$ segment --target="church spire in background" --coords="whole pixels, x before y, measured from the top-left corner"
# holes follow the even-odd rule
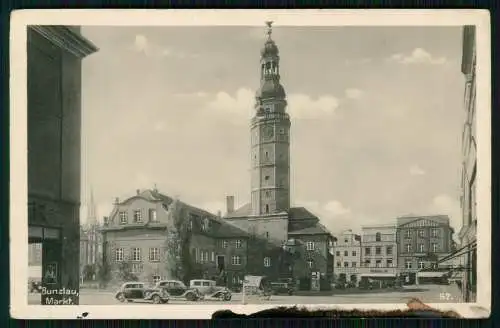
[[[88,206],[87,222],[90,226],[91,225],[97,224],[97,214],[96,205],[94,199],[93,187],[91,187],[90,194],[90,200]]]

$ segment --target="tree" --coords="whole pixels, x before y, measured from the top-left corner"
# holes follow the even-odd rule
[[[133,273],[132,272],[132,265],[130,262],[124,261],[125,262],[120,262],[119,267],[119,276],[120,280],[125,281],[138,281],[138,277]]]
[[[186,216],[186,210],[182,203],[176,198],[168,208],[167,231],[167,235],[165,249],[165,258],[167,279],[177,279],[186,282],[190,280],[193,270],[190,251],[191,233],[191,224]]]

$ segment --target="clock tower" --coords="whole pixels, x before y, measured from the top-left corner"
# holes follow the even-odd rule
[[[261,51],[260,68],[260,87],[256,94],[255,109],[255,115],[251,121],[251,206],[253,215],[268,215],[288,211],[290,207],[290,118],[286,111],[287,104],[285,91],[280,82],[279,58],[279,49],[271,37],[272,30],[271,28],[272,22],[266,22],[268,27],[267,34],[267,39]]]

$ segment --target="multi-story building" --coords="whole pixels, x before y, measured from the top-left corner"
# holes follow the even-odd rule
[[[42,284],[52,290],[65,289],[79,291],[79,229],[81,146],[81,63],[83,58],[97,51],[96,47],[82,36],[78,26],[52,26],[30,25],[27,30],[27,128],[28,170],[27,174],[28,194],[28,243],[42,244],[42,272],[52,272],[50,280],[42,277]],[[49,304],[56,300],[68,299],[68,295],[56,294],[41,294],[41,304]],[[70,296],[72,303],[79,304],[78,293]]]
[[[244,231],[224,221],[220,217],[162,194],[155,190],[137,191],[136,195],[123,201],[116,200],[111,214],[104,224],[102,230],[104,245],[103,264],[107,265],[112,281],[121,281],[136,278],[140,280],[152,282],[162,279],[181,279],[187,283],[190,279],[213,279],[230,287],[241,284],[245,274],[266,274],[273,278],[282,270],[280,266],[285,264],[284,250],[270,244],[262,238],[254,238]]]
[[[476,33],[475,26],[465,26],[463,29],[462,72],[465,78],[465,86],[464,105],[466,113],[466,118],[463,129],[462,142],[463,163],[462,168],[462,195],[461,199],[462,217],[462,227],[458,235],[461,246],[461,253],[466,253],[460,261],[465,269],[462,285],[463,299],[466,302],[476,302],[477,270],[477,261],[476,242],[477,232],[476,187],[477,144],[476,129]]]
[[[250,123],[251,143],[251,183],[250,194],[251,202],[234,211],[234,200],[224,219],[229,222],[254,235],[262,236],[276,245],[284,246],[288,240],[293,239],[295,245],[301,245],[306,247],[305,256],[301,260],[308,264],[310,268],[309,272],[299,271],[294,272],[304,272],[305,276],[296,278],[303,281],[308,280],[310,288],[315,289],[323,282],[323,286],[329,286],[333,277],[333,257],[329,250],[333,241],[333,236],[319,222],[319,218],[302,207],[290,207],[290,133],[291,123],[290,116],[286,111],[287,103],[285,89],[281,83],[279,50],[271,35],[271,23],[268,23],[268,37],[261,51],[260,66],[260,87],[256,94],[255,114]]]
[[[406,282],[412,283],[416,282],[416,273],[421,270],[431,268],[437,263],[439,259],[447,255],[452,251],[453,243],[453,230],[450,226],[449,221],[449,217],[445,215],[436,215],[432,216],[410,216],[397,218],[397,234],[398,264],[400,271]]]
[[[362,265],[360,269],[360,278],[368,278],[382,281],[385,280],[392,280],[396,278],[398,273],[398,249],[396,241],[396,225],[374,225],[372,226],[362,226],[362,232],[361,247],[362,255],[361,259]]]
[[[351,230],[347,230],[338,236],[337,240],[334,244],[333,250],[334,254],[334,273],[338,280],[343,281],[349,281],[356,283],[359,279],[359,269],[361,265],[361,236],[355,233]]]

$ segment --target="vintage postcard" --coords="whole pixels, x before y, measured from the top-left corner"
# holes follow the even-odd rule
[[[153,11],[113,10],[25,10],[12,13],[11,52],[11,314],[17,318],[75,318],[85,312],[87,318],[208,318],[222,308],[244,315],[279,306],[303,305],[310,309],[406,310],[411,302],[420,302],[440,311],[454,311],[464,318],[489,317],[491,292],[490,201],[490,20],[488,11],[462,10],[344,10],[266,11],[183,10]]]

